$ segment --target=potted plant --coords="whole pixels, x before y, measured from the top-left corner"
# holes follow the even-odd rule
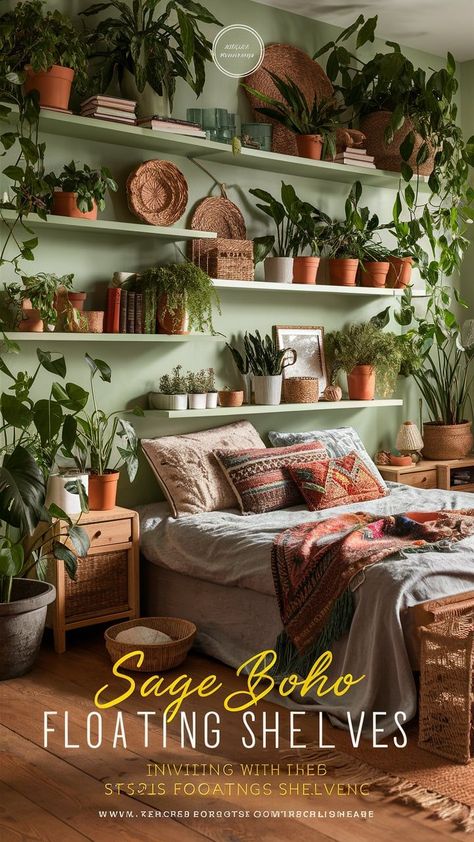
[[[152,407],[156,409],[186,410],[188,405],[188,397],[187,378],[182,375],[182,366],[178,365],[173,370],[171,375],[167,374],[163,375],[160,379],[159,386],[159,392],[154,392],[150,393],[150,402]]]
[[[156,292],[158,333],[170,334],[186,334],[190,331],[215,333],[212,318],[213,305],[220,311],[219,298],[210,278],[205,272],[193,263],[187,261],[182,263],[155,267],[150,268],[140,275],[139,283],[143,289],[154,285]]]
[[[206,408],[216,408],[218,399],[218,392],[216,388],[215,379],[215,372],[213,368],[207,369],[206,394]]]
[[[71,160],[63,169],[59,175],[52,173],[46,176],[52,195],[52,214],[92,220],[97,219],[98,210],[105,210],[105,198],[107,191],[117,191],[118,187],[117,183],[112,179],[110,171],[106,168],[93,169],[84,163],[83,169],[77,169],[75,162]]]
[[[325,339],[325,345],[332,372],[331,380],[333,383],[339,371],[347,373],[349,400],[373,400],[375,395],[376,377],[378,381],[377,385],[384,391],[384,384],[398,374],[402,361],[402,353],[399,338],[394,333],[382,331],[375,317],[367,323],[349,325],[340,330],[328,334]]]
[[[130,482],[134,481],[138,468],[138,439],[132,425],[126,420],[119,417],[122,411],[107,413],[98,407],[93,380],[97,374],[103,382],[111,383],[111,369],[104,361],[92,358],[86,353],[85,358],[90,370],[90,394],[92,401],[92,411],[83,410],[77,418],[77,436],[82,452],[87,452],[89,459],[89,508],[94,511],[106,511],[114,508],[116,504],[117,488],[121,467],[126,467]],[[143,411],[138,406],[130,411],[135,415],[143,415]],[[68,454],[77,460],[72,447]],[[119,452],[114,458],[115,449]]]
[[[399,289],[405,289],[410,283],[414,259],[413,255],[407,254],[404,250],[396,249],[388,253],[387,258],[389,265],[386,281],[386,286],[390,288]]]
[[[244,394],[243,390],[235,389],[227,385],[224,389],[218,392],[219,405],[224,408],[237,407],[241,407],[244,401]]]
[[[267,95],[244,84],[241,86],[266,105],[256,108],[257,111],[281,124],[294,133],[299,156],[305,157],[317,160],[328,157],[333,158],[336,153],[336,130],[338,123],[338,119],[346,107],[338,103],[334,97],[320,99],[315,95],[312,104],[309,104],[305,96],[296,83],[289,78],[283,79],[273,72],[266,70],[284,101]]]
[[[431,290],[425,315],[418,315],[412,303],[410,288],[405,291],[400,312],[395,318],[408,330],[402,336],[404,356],[402,373],[413,377],[423,397],[430,419],[423,424],[424,457],[430,459],[459,459],[471,452],[473,442],[471,423],[468,419],[472,390],[474,383],[473,365],[474,353],[474,319],[467,320],[462,327],[453,311],[452,298],[463,307],[467,306],[455,291],[446,285],[436,284]]]
[[[24,82],[25,92],[37,91],[39,95],[39,106],[62,111],[68,110],[71,87],[74,78],[77,87],[84,89],[87,82],[87,46],[83,35],[78,33],[69,17],[63,14],[57,9],[45,9],[45,4],[39,0],[26,0],[26,2],[18,2],[11,11],[4,14],[1,19],[2,31],[12,31],[12,38],[8,40],[8,56],[10,71],[20,74]]]
[[[111,0],[91,5],[82,14],[91,17],[110,9],[117,12],[113,17],[102,18],[94,23],[93,42],[91,54],[98,63],[97,81],[101,92],[106,92],[116,72],[123,95],[138,102],[140,116],[167,115],[172,108],[177,78],[184,79],[198,97],[202,91],[205,80],[205,64],[212,59],[212,44],[201,31],[199,23],[221,26],[218,20],[202,5],[176,0],[171,5],[155,0],[135,0],[131,7],[121,0]]]
[[[358,204],[362,191],[361,182],[355,182],[351,189],[345,204],[345,220],[334,220],[324,228],[324,255],[328,258],[330,283],[337,285],[348,286],[356,285],[357,275],[362,247],[366,237],[365,229],[366,225],[358,209]]]
[[[299,215],[294,236],[294,247],[295,255],[293,265],[293,283],[304,284],[315,284],[320,260],[320,254],[326,231],[326,226],[331,223],[331,218],[309,203],[301,202],[299,208]],[[309,250],[309,255],[300,253]]]
[[[59,277],[55,274],[43,273],[31,276],[22,275],[22,285],[15,283],[8,284],[6,288],[8,297],[23,315],[17,329],[21,331],[43,330],[45,324],[49,330],[53,330],[58,319],[57,298],[60,290],[67,290],[71,288],[74,276],[73,274],[66,275]]]
[[[227,343],[226,346],[232,354],[233,360],[238,371],[241,381],[243,396],[243,402],[247,404],[251,404],[252,391],[251,386],[251,376],[249,360],[244,351],[243,355],[238,348]]]
[[[188,371],[187,378],[187,385],[189,409],[199,410],[200,409],[205,409],[207,404],[207,391],[208,375],[206,371],[202,369],[201,371],[195,372]]]
[[[268,335],[262,338],[258,330],[254,335],[246,333],[244,339],[244,344],[251,371],[256,404],[263,405],[277,405],[281,403],[282,381],[282,375],[284,368],[293,365],[296,361],[297,355],[295,349],[279,349],[273,337]]]
[[[264,261],[265,280],[277,283],[293,283],[293,261],[295,246],[295,233],[300,211],[300,202],[293,187],[282,182],[281,187],[281,202],[277,200],[267,191],[257,188],[251,189],[249,192],[264,203],[255,205],[273,220],[276,230],[276,235],[270,235],[254,238],[254,258],[256,263]],[[274,256],[269,256],[272,252]]]
[[[368,287],[381,288],[385,287],[390,265],[389,259],[390,253],[388,249],[378,242],[368,240],[361,246],[361,260],[360,277],[361,285]]]
[[[45,581],[48,562],[63,559],[69,577],[74,578],[78,556],[87,554],[89,547],[88,535],[55,503],[46,503],[47,481],[62,443],[69,441],[75,425],[73,414],[83,402],[85,392],[70,382],[64,388],[55,380],[47,399],[34,400],[32,396],[38,375],[48,372],[61,379],[67,374],[64,357],[37,350],[38,365],[33,372],[13,373],[3,356],[0,362],[3,375],[12,382],[10,388],[0,396],[3,438],[0,447],[0,636],[2,643],[0,654],[0,680],[22,675],[31,668],[39,650],[45,622],[47,606],[55,599],[55,588]],[[2,344],[7,351],[19,352],[18,346],[4,337]],[[57,399],[62,389],[68,390],[68,407],[64,407]],[[85,510],[83,497],[79,509]],[[34,571],[38,579],[28,578]]]

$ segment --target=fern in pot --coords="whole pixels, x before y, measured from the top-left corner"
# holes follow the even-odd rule
[[[264,338],[257,330],[254,335],[246,333],[244,339],[244,345],[251,371],[255,398],[255,403],[259,405],[279,405],[281,401],[283,370],[296,362],[297,356],[295,349],[279,349],[273,337],[267,334]]]
[[[384,332],[380,326],[379,317],[375,317],[367,323],[346,325],[342,330],[329,333],[325,338],[325,348],[332,373],[331,378],[332,383],[340,370],[346,373],[350,400],[370,401],[375,398],[376,381],[378,390],[384,392],[387,385],[392,383],[400,370],[402,359],[402,351],[399,337],[391,332]]]
[[[179,264],[172,264],[150,268],[140,275],[139,283],[142,288],[154,288],[156,295],[158,332],[168,334],[187,334],[192,330],[196,332],[208,332],[214,335],[213,316],[214,307],[220,314],[220,303],[219,298],[210,278],[201,268],[187,261]]]

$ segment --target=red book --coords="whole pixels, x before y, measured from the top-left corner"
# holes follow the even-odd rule
[[[120,309],[121,289],[116,287],[109,287],[107,291],[106,323],[105,330],[106,333],[119,333],[120,327]]]

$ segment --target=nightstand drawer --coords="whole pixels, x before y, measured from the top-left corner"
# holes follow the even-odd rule
[[[107,547],[116,544],[132,543],[132,520],[126,518],[121,520],[107,521],[85,524],[83,527],[89,536],[90,542],[90,549],[101,547]]]
[[[399,481],[408,485],[421,488],[437,488],[437,474],[436,470],[430,470],[428,471],[416,471],[404,473],[400,475]]]

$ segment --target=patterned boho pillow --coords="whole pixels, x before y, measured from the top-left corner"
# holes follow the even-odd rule
[[[369,469],[367,465],[355,451],[345,456],[315,462],[308,464],[293,464],[289,469],[292,477],[306,501],[309,509],[313,511],[381,498],[387,495],[386,490]]]
[[[288,468],[293,464],[314,463],[317,458],[325,459],[328,453],[318,441],[309,444],[295,445],[289,447],[239,450],[233,451],[215,451],[215,455],[239,501],[243,514],[257,514],[285,508],[303,503],[297,487],[291,478]]]

